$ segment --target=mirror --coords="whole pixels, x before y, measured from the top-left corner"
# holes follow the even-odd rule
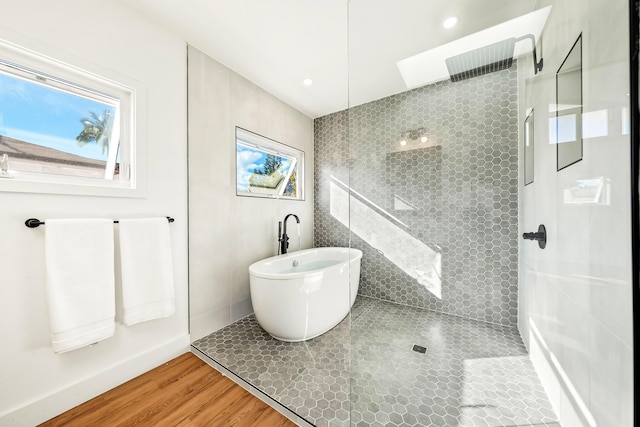
[[[303,193],[304,152],[236,126],[236,196],[243,196],[269,198],[280,198],[292,200],[304,200]]]
[[[557,158],[557,170],[559,171],[581,160],[583,155],[582,136],[582,40],[580,35],[560,67],[556,75],[556,136]]]

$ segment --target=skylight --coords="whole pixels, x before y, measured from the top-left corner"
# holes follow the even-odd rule
[[[519,37],[530,33],[538,40],[551,10],[551,5],[497,25],[412,56],[398,61],[397,65],[406,86],[409,89],[444,80],[450,78],[445,59],[513,37]],[[520,42],[515,45],[514,57],[530,52],[533,48],[530,42]]]

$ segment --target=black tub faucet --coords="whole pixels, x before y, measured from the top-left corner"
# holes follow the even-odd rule
[[[298,224],[300,224],[300,221],[297,215],[293,214],[289,214],[285,216],[283,221],[279,223],[278,239],[279,243],[279,254],[286,254],[289,244],[288,242],[289,238],[286,231],[287,225],[287,221],[290,216],[293,216]]]

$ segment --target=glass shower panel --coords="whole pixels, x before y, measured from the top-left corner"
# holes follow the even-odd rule
[[[353,0],[349,1],[349,109],[316,120],[316,173],[323,174],[329,201],[320,200],[316,212],[316,228],[335,221],[349,227],[347,236],[329,229],[321,232],[363,251],[359,291],[350,319],[350,424],[471,426],[486,425],[631,425],[631,324],[629,180],[627,3],[622,0],[582,2],[575,0],[509,2],[486,0],[465,8],[450,2],[402,0]],[[557,172],[556,112],[565,107],[556,101],[556,72],[581,34],[583,53],[582,116],[583,160]],[[548,226],[548,244],[545,250],[519,236],[537,230],[539,223]],[[528,118],[532,160],[527,162],[535,181],[524,180],[525,122]],[[459,25],[447,31],[441,24],[449,15],[458,15]],[[324,167],[344,161],[341,171]],[[602,351],[613,345],[614,355]]]

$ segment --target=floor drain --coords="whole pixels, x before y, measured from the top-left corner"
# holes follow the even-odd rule
[[[419,353],[424,354],[426,353],[426,348],[418,345],[416,344],[414,344],[412,350]]]

